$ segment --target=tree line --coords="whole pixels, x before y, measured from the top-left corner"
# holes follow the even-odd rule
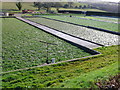
[[[64,4],[61,2],[33,2],[33,6],[38,8],[38,10],[40,10],[44,8],[45,10],[46,8],[46,12],[51,12],[51,8],[53,7],[56,8],[56,11],[60,10],[58,9],[61,8],[72,8],[81,9],[85,9],[90,8],[95,9],[97,8],[91,5],[74,5],[74,2],[68,2]],[[20,2],[16,3],[16,5],[18,9],[18,10],[22,10],[22,4],[23,3]]]

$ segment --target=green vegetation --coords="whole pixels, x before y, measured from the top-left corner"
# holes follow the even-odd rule
[[[2,20],[0,20],[0,64],[1,68],[0,66],[0,72],[2,72]],[[0,81],[0,87],[1,89],[2,83],[2,82]],[[2,79],[2,75],[0,75],[0,79],[1,80]],[[1,1],[0,4],[1,6]]]
[[[105,17],[98,17],[90,16],[86,16],[78,15],[80,16],[76,15],[75,17],[79,18],[77,17],[82,18],[90,19],[99,20],[107,21],[114,22],[118,22],[118,18]]]
[[[96,11],[101,12],[107,12],[102,10],[96,9],[78,9],[66,8],[61,8],[58,10],[68,10],[81,11],[94,11],[98,12]]]
[[[37,88],[88,88],[93,87],[91,88],[96,88],[95,82],[97,82],[103,80],[108,80],[109,77],[114,76],[120,72],[118,69],[118,61],[120,58],[118,57],[120,45],[117,46],[101,47],[93,50],[98,51],[102,53],[101,55],[85,58],[72,62],[61,63],[48,66],[34,68],[32,69],[18,71],[7,73],[2,74],[2,88]],[[46,60],[50,60],[49,61],[53,58],[55,58],[56,62],[72,59],[76,58],[80,58],[85,56],[89,56],[90,54],[81,49],[66,42],[60,39],[41,30],[27,24],[14,18],[0,18],[0,21],[2,21],[2,28],[4,29],[0,33],[1,34],[0,41],[2,37],[2,43],[0,43],[0,47],[2,45],[0,48],[0,52],[2,49],[2,53],[0,53],[1,58],[2,68],[3,72],[6,72],[12,70],[20,69],[28,67],[31,67],[39,65],[46,63]],[[60,20],[69,22],[82,25],[91,26],[92,26],[109,30],[114,31],[118,31],[118,24],[88,20],[79,19],[70,17],[58,16],[43,16],[45,17]],[[88,33],[89,29],[84,28],[82,27],[78,27],[74,25],[61,22],[59,22],[52,20],[41,18],[29,18],[29,19],[39,23],[55,28],[59,30],[64,30],[75,33],[75,34],[72,35],[79,37],[79,31],[85,30],[88,34],[83,34],[86,36],[84,37],[89,37],[91,33]],[[88,5],[87,4],[75,3],[68,4],[69,3],[63,3],[64,5],[62,6],[66,7],[68,8],[59,8],[59,10],[68,10],[95,11],[101,11],[102,13],[102,10],[94,9],[84,9],[81,7],[88,7]],[[46,8],[35,7],[34,6],[33,2],[31,3],[26,2],[22,2],[22,9],[28,9],[38,11],[36,12],[42,11],[46,11]],[[17,8],[13,2],[5,2],[2,7],[3,11],[18,12],[22,12],[17,10]],[[92,19],[100,20],[104,20],[116,22],[116,19],[100,18],[97,17],[79,16],[76,14],[72,14],[72,15],[76,15],[77,17]],[[104,35],[102,34],[104,39],[105,39],[111,42],[112,39],[114,43],[112,35],[107,37],[111,37],[109,38],[104,38]],[[101,41],[101,35],[97,43],[103,43],[109,43],[103,39],[104,42]],[[56,12],[56,11],[58,7],[54,7],[50,9]],[[94,40],[99,34],[96,34],[96,36],[90,38]],[[54,45],[47,45],[46,43],[56,44]],[[30,16],[33,14],[28,14],[26,15]],[[70,13],[66,15],[71,15]],[[44,14],[48,14],[50,13],[46,13]],[[116,39],[117,35],[116,37],[113,37]],[[69,5],[64,6],[67,4]],[[37,9],[39,8],[40,10]],[[1,66],[0,69],[1,71]]]
[[[84,3],[75,3],[75,2],[71,4],[71,7],[75,7],[75,6],[79,7],[81,4],[82,8],[84,6],[88,6],[88,4]],[[69,3],[67,2],[63,2],[61,3],[62,5],[69,4],[70,7],[70,1]]]
[[[97,86],[95,86],[95,82],[99,82],[100,80],[103,81],[108,80],[110,76],[115,76],[118,72],[118,62],[113,64],[112,64],[103,68],[101,68],[97,70],[93,71],[83,74],[78,77],[76,77],[73,79],[67,80],[60,84],[61,85],[55,86],[53,87],[57,88],[88,88],[92,87],[93,88],[97,88]]]
[[[30,2],[23,2],[21,3],[22,5],[22,9],[26,9],[38,11],[42,12],[46,12],[46,10],[50,9],[50,11],[55,12],[57,12],[59,10],[73,10],[88,11],[96,11],[105,12],[105,11],[97,9],[98,8],[92,7],[90,5],[83,3],[72,3],[70,6],[68,2],[63,2],[59,3],[59,4],[55,2],[56,3],[50,3],[50,2],[47,4],[43,4],[42,6],[42,3],[39,3],[39,5],[36,1],[36,3]],[[2,4],[2,8],[1,7],[0,9],[4,9],[2,10],[5,12],[12,12],[17,13],[22,11],[18,11],[16,6],[16,2],[3,2]],[[68,5],[67,6],[67,7],[64,6]]]
[[[118,37],[119,36],[115,35],[101,31],[95,30],[96,29],[91,29],[80,26],[74,25],[67,23],[62,22],[54,20],[52,20],[44,18],[39,17],[37,18],[26,18],[28,19],[35,22],[39,23],[43,25],[45,25],[51,28],[53,28],[66,33],[71,35],[79,37],[83,39],[87,40],[100,44],[107,46],[110,45],[108,46],[113,45],[118,45]],[[66,20],[67,17],[63,18]],[[51,16],[50,16],[48,17],[53,17]],[[55,17],[57,17],[56,15]]]
[[[2,5],[2,9],[8,9],[12,11],[15,11],[13,10],[17,11],[16,2],[3,2]],[[34,7],[33,6],[33,2],[23,2],[21,3],[22,5],[22,9],[26,9],[35,10],[38,8]]]
[[[89,86],[95,87],[94,82],[103,79],[109,79],[107,78],[118,73],[118,58],[119,48],[120,46],[112,46],[108,47],[103,47],[95,49],[96,50],[102,53],[103,54],[97,57],[93,57],[73,62],[64,63],[48,66],[37,68],[25,70],[17,72],[14,72],[2,75],[2,87],[5,88],[20,88],[24,87],[31,88],[35,88],[52,87],[66,87],[68,88],[73,86],[74,88],[78,87],[82,88],[91,87]]]
[[[87,20],[75,18],[70,17],[58,16],[43,16],[45,17],[54,19],[64,21],[73,23],[81,25],[90,26],[104,29],[112,31],[114,31],[118,32],[118,24],[113,23],[103,22],[91,20]]]
[[[64,60],[70,60],[68,59],[78,58],[86,56],[89,56],[90,54],[62,40],[57,38],[54,36],[44,32],[45,31],[40,30],[18,20],[14,18],[3,18],[2,20],[3,24],[2,28],[3,26],[2,37],[3,35],[2,44],[2,55],[3,61],[2,68],[3,66],[3,71],[7,71],[17,69],[28,67],[36,66],[42,64],[46,62],[46,61],[47,56],[49,61],[50,60],[53,58],[57,59],[56,60],[56,62]],[[48,45],[48,48],[46,44],[47,43],[43,43],[39,41],[44,41],[44,42],[56,44],[57,45]]]

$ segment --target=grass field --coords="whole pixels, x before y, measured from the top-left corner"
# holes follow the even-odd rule
[[[45,17],[59,20],[63,21],[72,22],[73,23],[82,25],[95,27],[104,29],[112,31],[114,31],[118,32],[118,24],[105,22],[95,21],[91,20],[87,20],[75,18],[68,17],[62,16],[45,16]]]
[[[118,22],[118,18],[105,17],[100,17],[88,16],[83,17],[85,16],[74,16],[78,18],[82,18],[85,19],[83,18],[96,20],[108,21],[112,23],[113,22]]]
[[[48,53],[48,60],[50,60],[53,58],[57,59],[56,60],[56,62],[64,60],[70,60],[68,59],[78,58],[86,56],[89,56],[90,54],[66,42],[40,30],[29,25],[18,20],[14,18],[5,18],[3,19],[2,20],[3,23],[2,28],[3,26],[2,35],[2,52],[3,64],[2,62],[3,67],[3,71],[7,71],[17,69],[28,67],[30,67],[42,64],[46,62],[47,55]],[[57,44],[55,45],[48,45],[48,48],[46,44],[47,43],[42,43],[38,41],[43,41],[48,43]]]
[[[12,12],[20,12],[22,11],[18,11],[17,6],[16,8],[16,3],[14,2],[3,2],[2,4],[2,8],[0,8],[1,9],[5,9],[2,11],[6,11],[7,13],[7,11]],[[28,9],[33,10],[37,10],[37,8],[32,5],[34,5],[33,2],[22,2],[22,9]],[[105,11],[97,9],[79,9],[65,8],[58,8],[61,10],[74,10],[87,11],[94,11],[105,12]],[[82,6],[86,5],[86,6],[89,4],[79,3],[73,3],[72,7],[73,5],[73,7],[81,5]],[[56,8],[53,8],[52,6],[51,10],[56,11]],[[67,4],[66,2],[63,2],[61,3],[62,5]],[[43,9],[39,10],[42,11],[46,11]],[[8,10],[5,10],[6,9]]]
[[[16,3],[14,2],[3,2],[2,5],[2,9],[9,9],[18,10],[17,6],[16,8]],[[22,9],[26,9],[35,10],[38,8],[33,7],[33,2],[22,2]]]
[[[71,88],[69,87],[76,88],[87,88],[92,87],[92,88],[96,87],[94,83],[100,80],[107,80],[110,76],[114,76],[115,75],[119,72],[118,69],[118,60],[119,46],[113,46],[109,47],[103,47],[95,49],[96,50],[102,53],[103,54],[97,57],[91,58],[89,58],[73,62],[57,64],[58,65],[47,66],[38,68],[30,69],[22,71],[5,74],[2,75],[2,87],[5,88],[20,88],[24,87],[29,88],[40,88],[49,87],[54,88],[52,87],[63,88]]]
[[[101,31],[95,30],[96,29],[91,29],[83,27],[70,24],[66,23],[53,20],[51,20],[43,18],[26,18],[28,19],[41,24],[45,25],[50,27],[64,32],[70,34],[74,36],[80,37],[80,38],[94,42],[100,44],[107,46],[112,45],[118,45],[118,37],[120,36],[111,34]],[[64,17],[64,20],[67,20],[69,21],[69,17],[68,16],[68,20],[67,17]],[[88,24],[92,24],[90,22],[84,21]],[[77,19],[75,19],[76,21],[80,21]],[[52,16],[46,16],[49,17],[54,17]],[[59,16],[54,16],[57,17],[61,17]],[[113,24],[112,24],[113,26],[115,25]],[[116,27],[111,27],[114,28]],[[63,18],[62,16],[61,18]],[[74,21],[73,19],[73,23]],[[95,25],[97,25],[96,23]]]
[[[15,2],[3,2],[2,5],[3,7],[1,8],[6,9],[17,9],[15,4],[17,3]],[[23,8],[30,9],[34,9],[33,6],[34,5],[33,2],[22,2]],[[81,5],[82,6],[86,5],[87,7],[87,4],[81,3],[73,3],[73,7]],[[67,2],[63,2],[61,3],[62,5],[67,4]],[[62,9],[62,8],[61,7],[61,9]]]
[[[61,8],[58,10],[68,10],[81,11],[90,11],[103,12],[107,12],[102,10],[96,9],[78,9],[66,8]]]

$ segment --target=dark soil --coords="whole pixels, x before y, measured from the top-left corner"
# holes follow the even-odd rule
[[[96,83],[95,83],[98,87],[100,90],[120,90],[120,74],[117,75],[113,77],[109,78],[109,80],[100,81]]]

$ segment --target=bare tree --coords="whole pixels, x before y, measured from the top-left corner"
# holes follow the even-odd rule
[[[19,3],[16,3],[17,8],[20,10],[22,9],[22,5],[21,2],[17,2]]]
[[[45,2],[44,4],[43,2],[43,7],[46,8],[46,11],[49,12],[51,11],[51,6],[54,4],[50,2]]]
[[[43,6],[43,3],[39,2],[35,2],[34,5],[34,6],[38,8],[39,11]]]
[[[62,4],[58,2],[54,3],[54,5],[55,6],[57,11],[59,11],[59,8],[62,7]]]
[[[73,5],[73,2],[68,2],[69,7],[70,9]]]

